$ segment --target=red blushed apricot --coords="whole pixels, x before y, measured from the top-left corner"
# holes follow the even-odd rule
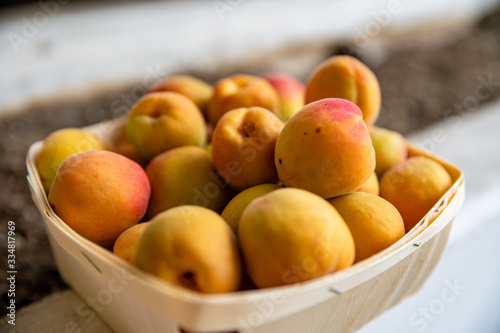
[[[306,89],[305,100],[306,104],[325,98],[341,98],[346,99],[356,104],[361,110],[363,114],[363,118],[367,125],[374,124],[379,115],[381,103],[381,95],[379,83],[374,73],[365,65],[354,57],[348,56],[335,56],[326,60],[318,66],[310,77],[306,85]]]
[[[305,86],[303,83],[291,76],[283,73],[268,73],[261,76],[266,80],[274,87],[280,97],[281,107],[281,111],[278,115],[282,121],[286,122],[294,114],[304,106],[305,100]]]
[[[107,151],[93,150],[72,155],[63,162],[59,168],[49,192],[49,202],[55,213],[68,225],[78,233],[89,240],[103,246],[112,245],[118,236],[125,230],[138,223],[146,212],[150,194],[150,185],[145,172],[137,163],[121,155]]]
[[[229,111],[237,108],[258,106],[269,110],[277,115],[280,115],[280,100],[278,94],[271,84],[264,79],[259,77],[242,74],[222,79],[215,84],[212,96],[208,104],[208,108],[207,112],[208,120],[215,125],[223,115]]]
[[[275,156],[275,163],[279,177],[285,186],[301,188],[319,195],[324,198],[330,198],[354,191],[366,182],[373,172],[375,167],[375,155],[368,130],[362,118],[360,109],[352,102],[342,99],[328,98],[308,104],[293,116],[285,125],[276,143]]]

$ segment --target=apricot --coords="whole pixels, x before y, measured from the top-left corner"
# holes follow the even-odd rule
[[[167,92],[165,91],[175,92],[183,95],[192,100],[204,114],[206,111],[207,105],[212,93],[212,86],[205,82],[195,77],[188,75],[174,75],[161,80],[150,88],[147,93],[158,92]]]
[[[380,196],[387,200],[397,208],[404,220],[406,232],[413,228],[429,211],[447,191],[452,183],[451,178],[446,169],[437,162],[429,158],[422,156],[414,156],[394,166],[383,175],[380,182]]]
[[[363,118],[367,125],[372,125],[377,119],[380,111],[381,101],[381,93],[378,81],[374,73],[364,64],[352,56],[342,55],[332,57],[319,64],[311,75],[306,85],[305,102],[306,104],[326,98],[341,98],[346,99],[356,104],[361,110],[363,114]]]
[[[111,143],[111,148],[110,150],[131,159],[136,162],[142,166],[146,166],[149,160],[140,155],[132,144],[128,138],[126,131],[127,125],[127,121],[123,121],[118,123],[116,127],[113,128],[109,136]]]
[[[301,188],[314,193],[324,198],[329,198],[352,192],[364,184],[374,171],[375,163],[375,155],[367,127],[362,118],[361,110],[352,102],[342,99],[329,98],[307,104],[286,123],[277,140],[275,152],[275,163],[279,177],[285,186]]]
[[[295,78],[287,74],[281,73],[267,73],[267,74],[260,75],[273,86],[279,95],[281,107],[280,113],[278,115],[280,119],[284,122],[288,121],[289,118],[304,106],[305,102],[305,85]]]
[[[373,172],[371,176],[369,178],[362,186],[355,190],[355,192],[361,192],[370,193],[375,195],[379,195],[379,183],[378,178],[375,172]]]
[[[229,186],[222,181],[218,176],[210,155],[205,149],[193,146],[184,146],[167,151],[156,156],[147,166],[145,170],[151,185],[151,196],[147,213],[147,217],[150,219],[159,213],[170,208],[183,205],[194,205],[206,207],[219,213],[223,210],[230,198]]]
[[[355,263],[365,259],[379,252],[388,247],[405,235],[405,229],[403,220],[397,209],[390,203],[386,200],[376,195],[369,193],[359,192],[354,192],[328,200],[337,210],[343,218],[350,230],[354,241],[356,251]]]
[[[369,130],[375,152],[376,162],[375,171],[378,177],[380,177],[393,166],[401,162],[407,158],[407,146],[404,138],[400,133],[378,127],[372,126]]]
[[[117,256],[121,258],[126,261],[132,265],[135,265],[136,259],[136,255],[137,247],[139,239],[144,231],[149,222],[143,222],[145,223],[140,223],[133,226],[124,231],[120,235],[116,240],[113,246],[113,253]]]
[[[65,128],[53,132],[48,136],[44,140],[40,151],[36,158],[35,163],[45,191],[48,192],[55,176],[58,168],[63,161],[68,157],[79,152],[91,150],[105,150],[109,149],[108,144],[101,138],[93,134],[77,128]]]
[[[272,287],[300,282],[323,276],[330,273],[349,267],[353,262],[355,257],[355,248],[352,236],[345,222],[336,209],[325,200],[318,196],[305,190],[290,188],[278,189],[252,201],[243,212],[238,228],[238,234],[247,273],[254,283],[260,288]]]
[[[264,79],[256,76],[240,74],[219,80],[214,86],[213,93],[209,101],[207,113],[208,119],[211,123],[216,124],[223,115],[229,111],[237,108],[258,106],[269,110],[279,116],[281,106],[278,94],[271,84]]]
[[[271,192],[283,187],[277,184],[261,184],[256,186],[249,188],[241,192],[234,197],[227,205],[222,212],[221,216],[229,225],[235,234],[237,234],[238,226],[242,214],[246,207],[255,199]]]
[[[235,236],[225,221],[216,213],[206,208],[195,206],[181,206],[170,209],[159,214],[152,219],[139,240],[136,257],[136,266],[170,283],[203,293],[220,293],[234,291],[238,289],[241,279],[241,264]]]
[[[93,150],[79,153],[70,156],[60,165],[50,189],[48,199],[53,210],[65,223],[82,236],[102,246],[110,246],[123,231],[138,223],[145,214],[150,194],[150,187],[148,179],[143,169],[135,162],[121,155],[108,151]]]
[[[236,190],[240,191],[253,186],[265,183],[278,183],[278,177],[274,161],[274,154],[276,141],[283,126],[282,122],[276,115],[261,107],[235,109],[225,114],[220,120],[214,130],[212,141],[212,156],[214,164],[221,177]]]
[[[149,160],[156,155],[164,151],[177,147],[189,145],[203,147],[206,142],[206,131],[205,122],[202,113],[192,101],[183,95],[173,92],[158,92],[148,94],[139,100],[131,110],[128,116],[127,131],[127,135],[130,141],[140,155]]]

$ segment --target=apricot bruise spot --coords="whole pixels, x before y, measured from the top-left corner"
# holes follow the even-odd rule
[[[315,132],[316,130],[316,133],[320,133],[321,131],[321,129],[320,128],[316,128]]]
[[[278,161],[279,161],[279,164],[282,164],[282,161],[280,157]]]

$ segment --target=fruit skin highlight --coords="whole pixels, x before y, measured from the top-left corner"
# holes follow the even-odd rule
[[[170,283],[203,293],[219,293],[236,291],[240,285],[241,277],[241,265],[235,236],[225,221],[216,213],[204,207],[186,205],[173,208],[163,212],[152,219],[144,231],[139,241],[136,257],[136,266]]]
[[[338,212],[327,201],[316,195],[301,189],[286,188],[276,190],[252,201],[244,211],[238,227],[238,235],[246,267],[246,272],[255,284],[260,288],[272,287],[300,282],[323,276],[348,267],[353,263],[355,255],[355,248],[353,239],[348,227]]]
[[[352,56],[344,55],[340,55],[331,57],[320,64],[311,75],[306,85],[305,104],[326,98],[341,98],[346,99],[356,104],[362,111],[364,120],[369,126],[375,123],[380,112],[381,100],[381,93],[378,81],[374,73],[364,64]]]
[[[277,171],[274,163],[274,157],[276,141],[284,125],[279,118],[268,110],[260,107],[234,109],[227,113],[221,118],[214,131],[212,141],[212,156],[214,164],[222,179],[238,191],[264,183],[278,183]]]
[[[50,189],[48,198],[53,211],[69,226],[78,233],[89,240],[103,246],[111,246],[122,232],[139,222],[145,214],[150,194],[150,185],[144,170],[135,162],[121,155],[107,151],[92,150],[75,154],[67,158],[60,166]]]
[[[405,229],[403,220],[397,209],[390,203],[386,200],[376,195],[360,192],[354,192],[328,200],[337,210],[343,218],[350,230],[353,237],[356,249],[355,263],[365,259],[379,252],[388,247],[405,235]]]
[[[375,155],[367,127],[362,118],[361,110],[353,103],[344,99],[328,98],[308,104],[299,111],[286,123],[277,140],[275,152],[275,163],[279,177],[285,186],[305,189],[324,198],[330,198],[351,192],[362,186],[369,178],[375,169]]]
[[[130,142],[141,156],[148,160],[152,158],[156,155],[164,151],[182,146],[190,145],[203,147],[206,142],[206,128],[204,119],[202,113],[192,101],[183,95],[173,92],[159,92],[147,94],[139,100],[130,111],[126,130]]]
[[[435,161],[429,158],[422,156],[414,156],[394,166],[383,175],[380,182],[380,196],[392,203],[397,208],[404,220],[406,232],[413,228],[429,211],[447,191],[452,184],[451,178],[445,168]]]

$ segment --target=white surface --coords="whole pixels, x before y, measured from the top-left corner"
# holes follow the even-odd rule
[[[372,0],[338,1],[321,0],[305,1],[262,1],[241,0],[145,2],[114,2],[103,4],[52,0],[51,4],[67,2],[44,10],[39,4],[0,12],[0,111],[21,106],[34,98],[55,95],[101,84],[149,80],[163,76],[168,72],[188,67],[202,68],[214,60],[227,60],[291,44],[314,40],[333,40],[346,37],[360,38],[363,33],[375,38],[383,26],[403,26],[448,17],[467,15],[482,11],[498,2],[494,0],[418,0]]]
[[[500,101],[484,107],[480,112],[442,122],[411,135],[409,139],[428,148],[438,155],[458,166],[464,172],[466,184],[466,200],[454,223],[448,246],[440,262],[420,292],[365,326],[359,333],[386,332],[389,326],[390,332],[409,333],[417,332],[440,333],[444,332],[463,333],[477,332],[486,333],[500,333],[500,292],[497,285],[500,280],[500,252],[498,248],[500,235]],[[463,286],[465,290],[455,290],[455,294],[449,292],[449,283]],[[423,314],[422,309],[428,309],[428,318]],[[444,136],[435,134],[443,130]]]

